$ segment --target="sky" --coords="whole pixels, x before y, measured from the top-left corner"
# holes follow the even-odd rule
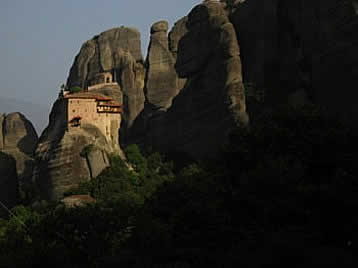
[[[145,57],[148,43],[150,28],[153,23],[160,20],[167,20],[171,27],[175,21],[188,14],[194,6],[202,1],[196,0],[64,0],[0,0],[0,100],[4,101],[11,100],[11,102],[29,103],[42,109],[49,111],[58,94],[60,84],[65,83],[71,66],[82,44],[96,35],[110,28],[123,26],[134,27],[141,31],[142,43],[142,52]],[[32,114],[26,114],[25,107],[20,104],[16,108],[31,120],[35,120]],[[37,123],[36,127],[39,133],[46,123]],[[14,112],[1,107],[0,101],[0,113]],[[43,116],[47,121],[48,114]]]

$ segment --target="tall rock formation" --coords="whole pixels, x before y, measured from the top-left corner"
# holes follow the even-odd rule
[[[33,154],[36,147],[38,141],[38,137],[36,132],[31,122],[25,118],[25,116],[20,113],[12,113],[7,115],[0,115],[0,151],[7,154],[11,155],[16,161],[16,167],[18,176],[21,182],[30,179],[31,179],[33,166]]]
[[[86,88],[95,77],[100,73],[105,72],[109,72],[113,73],[113,78],[119,85],[123,93],[124,116],[124,127],[129,128],[138,114],[142,111],[144,103],[144,92],[143,92],[145,72],[142,59],[140,34],[136,29],[124,27],[122,27],[109,30],[104,32],[85,43],[76,57],[75,61],[70,71],[69,77],[67,81],[67,85],[70,89],[75,86]]]
[[[97,88],[92,92],[104,94],[123,103],[123,119],[119,135],[121,145],[135,143],[165,152],[183,152],[196,157],[213,156],[225,142],[230,129],[235,126],[248,124],[244,83],[254,84],[254,88],[265,89],[265,103],[272,108],[278,104],[314,102],[326,106],[332,114],[340,114],[351,120],[353,115],[358,114],[355,103],[358,54],[356,50],[358,23],[358,4],[356,0],[290,0],[223,0],[218,1],[206,1],[194,7],[189,14],[178,21],[168,34],[168,22],[158,21],[151,28],[151,38],[147,59],[143,62],[140,46],[140,36],[137,30],[124,27],[109,30],[86,42],[82,47],[71,69],[67,83],[68,88],[76,86],[86,88],[98,82],[101,75],[109,73],[116,83]],[[58,100],[52,110],[49,125],[41,137],[36,153],[38,162],[35,175],[42,186],[46,198],[53,199],[60,198],[63,192],[79,182],[90,179],[108,164],[104,152],[121,150],[106,143],[96,128],[88,126],[76,132],[66,132],[62,121],[66,113]],[[99,149],[89,156],[81,157],[80,153],[88,144],[96,144]],[[1,147],[5,140],[1,138]]]
[[[147,114],[145,108],[143,113],[138,119],[131,136],[130,142],[143,144],[164,152],[184,152],[196,157],[211,156],[215,154],[225,142],[229,129],[236,125],[246,125],[248,121],[245,105],[245,95],[242,80],[240,54],[238,43],[233,25],[229,21],[228,17],[221,3],[212,1],[196,6],[189,15],[178,22],[170,33],[169,43],[170,51],[176,61],[174,66],[178,77],[185,79],[185,86],[181,89],[178,82],[178,90],[168,83],[162,91],[179,93],[173,99],[172,104],[166,111],[152,115]],[[149,52],[148,70],[152,69],[156,72],[156,64],[161,64]],[[157,38],[166,44],[167,40],[163,33],[159,33],[160,38],[152,35],[152,39]],[[153,91],[151,99],[160,95],[160,91]],[[160,45],[161,51],[167,51],[167,45]],[[152,74],[148,73],[147,82],[149,86]],[[159,49],[153,46],[150,48],[155,52]],[[156,54],[158,59],[165,58]],[[166,81],[172,81],[170,75]],[[147,103],[151,102],[147,95]],[[166,77],[159,76],[159,80]],[[160,42],[156,41],[159,47]],[[154,27],[159,25],[154,23]]]
[[[21,113],[13,113],[6,115],[0,115],[0,200],[10,206],[16,205],[19,195],[19,187],[23,184],[30,183],[34,166],[34,161],[33,156],[34,150],[38,141],[38,136],[31,122],[24,117]]]
[[[86,42],[82,47],[71,68],[67,82],[67,88],[79,87],[86,89],[90,86],[97,85],[89,90],[93,93],[106,95],[123,104],[122,122],[118,122],[117,130],[121,126],[121,132],[120,136],[124,139],[128,134],[128,130],[139,113],[144,109],[144,80],[145,72],[141,50],[140,34],[136,29],[121,27],[106,31]],[[107,154],[113,152],[122,153],[117,140],[114,144],[108,142],[101,131],[96,126],[89,124],[83,125],[79,128],[68,131],[66,118],[67,112],[63,99],[58,99],[52,108],[49,125],[42,134],[36,152],[37,163],[34,178],[38,184],[43,198],[55,200],[62,198],[64,192],[83,182],[95,177],[109,164]],[[101,74],[110,74],[112,81],[101,81]],[[94,149],[87,152],[86,148],[93,145]]]
[[[151,37],[148,51],[146,83],[145,86],[146,104],[154,110],[165,110],[172,105],[171,104],[173,97],[177,95],[179,89],[178,84],[178,77],[174,68],[175,60],[169,49],[169,44],[167,32],[168,30],[168,23],[165,21],[161,21],[154,24],[151,28]]]
[[[231,5],[230,19],[234,25],[239,38],[243,63],[244,81],[255,83],[258,87],[265,88],[268,100],[271,104],[284,103],[290,100],[292,96],[299,96],[306,95],[307,99],[326,107],[328,112],[335,115],[340,115],[350,121],[358,119],[356,115],[358,111],[355,102],[357,95],[355,88],[357,73],[358,54],[356,51],[358,23],[357,0],[330,0],[324,1],[294,0],[290,1],[280,0],[261,1],[257,0],[248,0]]]
[[[109,166],[109,162],[107,154],[112,153],[122,154],[118,141],[118,135],[113,135],[117,141],[109,141],[99,127],[90,123],[82,123],[80,127],[70,127],[67,117],[67,107],[65,98],[59,98],[55,102],[50,115],[49,125],[42,134],[35,152],[36,160],[36,167],[34,173],[34,180],[37,184],[42,198],[50,200],[57,200],[62,199],[64,193],[81,183],[96,177],[104,169]],[[120,121],[114,130],[118,133]],[[106,88],[102,88],[103,91],[108,93]],[[92,112],[96,114],[97,110]],[[113,131],[108,128],[107,131]],[[92,93],[95,95],[100,93]]]

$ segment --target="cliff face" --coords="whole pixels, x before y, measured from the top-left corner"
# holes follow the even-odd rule
[[[179,21],[172,30],[167,41],[166,35],[162,34],[161,40],[165,46],[155,39],[160,35],[153,30],[158,24],[154,24],[152,28],[152,41],[149,51],[148,70],[153,69],[155,74],[159,74],[159,79],[173,84],[152,83],[156,86],[163,85],[162,90],[153,86],[151,95],[146,94],[146,103],[144,111],[138,118],[131,133],[130,142],[144,144],[166,152],[183,152],[198,157],[214,155],[225,142],[228,131],[235,125],[246,125],[248,121],[245,105],[245,96],[241,73],[241,63],[238,43],[233,25],[230,23],[222,4],[215,2],[208,2],[195,7],[188,16]],[[163,96],[171,105],[165,110],[154,113],[148,112],[147,107],[153,102],[154,97]],[[166,67],[167,73],[159,73],[157,65]],[[146,86],[151,86],[151,76],[150,71]],[[171,94],[167,96],[160,93],[164,91]],[[158,44],[153,46],[154,40]],[[166,57],[161,56],[163,53]]]
[[[67,112],[65,109],[64,100],[58,99],[52,108],[49,125],[42,134],[36,152],[36,168],[34,174],[34,180],[38,183],[43,198],[56,200],[62,198],[64,192],[83,182],[95,177],[105,168],[109,165],[107,154],[113,152],[122,154],[119,142],[109,143],[101,132],[96,126],[89,124],[83,125],[77,129],[67,129],[66,116]],[[140,34],[136,29],[121,27],[104,32],[85,43],[76,57],[68,78],[67,85],[70,88],[77,86],[85,88],[90,85],[92,81],[97,79],[97,75],[101,73],[111,73],[116,84],[104,85],[90,91],[109,96],[123,104],[122,123],[122,131],[121,136],[124,140],[128,130],[139,113],[144,109],[144,81],[145,71],[141,53]],[[90,151],[85,150],[93,145]]]
[[[177,22],[169,34],[167,22],[163,21],[154,24],[151,29],[151,40],[146,61],[142,62],[139,34],[136,30],[122,27],[106,31],[83,45],[71,69],[67,83],[68,87],[78,86],[85,88],[101,73],[111,73],[118,86],[105,86],[94,91],[110,96],[123,103],[123,120],[119,135],[121,144],[137,143],[163,151],[185,152],[197,157],[215,153],[225,141],[228,130],[235,125],[240,124],[246,125],[248,120],[245,110],[245,99],[241,73],[241,65],[239,49],[236,35],[222,4],[215,2],[210,2],[198,6],[186,17]],[[42,135],[36,150],[36,166],[34,178],[38,183],[44,199],[61,199],[64,192],[81,182],[96,176],[108,165],[107,152],[120,151],[119,146],[109,145],[94,126],[82,126],[78,129],[66,131],[64,104],[59,100],[54,104],[50,117],[49,125]],[[89,144],[94,144],[97,149],[84,157],[81,153]]]
[[[109,166],[109,162],[107,154],[112,152],[122,154],[121,150],[118,143],[109,142],[103,134],[95,125],[87,124],[82,124],[80,128],[68,128],[66,120],[66,110],[65,99],[58,99],[55,103],[51,112],[49,125],[42,134],[35,152],[36,162],[33,178],[39,187],[42,198],[50,200],[55,200],[62,199],[64,193],[82,182],[85,182],[97,176],[104,169]],[[102,91],[107,93],[115,89],[103,89]]]
[[[16,167],[18,176],[21,181],[25,181],[31,178],[33,166],[33,154],[36,147],[38,141],[38,137],[36,132],[31,122],[24,117],[21,113],[13,113],[6,115],[0,115],[0,151],[7,154],[11,155],[16,161]]]
[[[1,201],[10,206],[16,205],[19,195],[19,185],[25,183],[30,183],[34,166],[33,153],[37,143],[38,137],[31,122],[26,119],[21,113],[12,113],[7,115],[0,115],[0,194]]]
[[[86,42],[82,47],[71,68],[67,84],[68,87],[78,86],[84,89],[89,83],[99,73],[108,71],[113,73],[115,82],[117,81],[123,93],[123,101],[124,109],[123,118],[125,128],[129,128],[138,114],[142,111],[144,102],[144,92],[143,92],[145,72],[142,59],[140,33],[136,29],[123,27],[119,27],[106,31]]]
[[[146,76],[145,95],[148,109],[150,106],[153,111],[160,110],[165,110],[172,105],[171,104],[173,97],[177,95],[179,89],[178,84],[178,78],[174,66],[175,60],[168,46],[168,37],[167,33],[168,29],[168,23],[165,21],[161,21],[154,24],[151,28],[151,38],[148,51],[148,56],[146,64],[148,68]]]
[[[118,84],[95,90],[123,102],[123,120],[119,134],[121,146],[135,143],[165,152],[183,152],[195,157],[213,156],[225,142],[230,129],[235,126],[248,124],[244,83],[251,83],[260,89],[265,89],[265,103],[272,107],[282,103],[300,104],[313,101],[326,107],[331,113],[345,115],[358,114],[354,102],[358,55],[355,50],[357,25],[358,4],[352,0],[334,0],[322,1],[294,0],[290,1],[280,0],[244,0],[223,1],[207,1],[193,8],[191,12],[176,23],[169,33],[167,21],[159,21],[151,26],[151,38],[146,61],[141,58],[139,33],[134,29],[122,27],[107,31],[86,42],[82,47],[71,69],[67,83],[69,87],[78,86],[86,88],[99,73],[110,72]],[[42,186],[46,197],[52,199],[60,198],[64,191],[81,181],[90,179],[108,164],[104,152],[121,149],[107,144],[95,128],[88,126],[74,132],[66,132],[62,124],[64,113],[59,102],[54,104],[50,119],[50,124],[41,137],[36,153],[38,162],[35,175]],[[81,149],[94,142],[100,149],[85,158],[80,156]]]
[[[267,97],[270,103],[284,103],[291,100],[296,96],[304,94],[308,100],[325,106],[330,113],[342,115],[351,121],[353,114],[357,114],[357,106],[353,103],[357,96],[355,88],[358,55],[355,48],[358,40],[356,33],[358,29],[357,3],[353,0],[333,0],[323,1],[295,0],[291,1],[277,0],[260,1],[256,0],[247,0],[242,3],[238,3],[231,10],[230,18],[235,27],[239,39],[243,64],[244,82],[253,82],[259,87],[266,88]],[[358,119],[355,115],[354,121]]]

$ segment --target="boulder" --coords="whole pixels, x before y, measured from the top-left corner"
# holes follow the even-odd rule
[[[95,203],[96,201],[95,199],[88,195],[71,195],[73,196],[68,196],[62,199],[61,201],[65,206],[67,208],[84,207],[87,205]]]
[[[110,166],[109,158],[108,157],[106,152],[97,148],[94,148],[94,149],[87,153],[86,157],[89,165],[90,173],[91,178],[95,178],[106,168]]]

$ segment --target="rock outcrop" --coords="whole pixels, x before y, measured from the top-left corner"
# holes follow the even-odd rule
[[[36,165],[34,173],[34,180],[37,184],[42,198],[49,200],[59,200],[63,198],[63,194],[80,183],[85,182],[95,177],[105,168],[109,165],[107,154],[112,153],[122,154],[121,150],[118,143],[109,142],[100,130],[94,125],[88,124],[84,124],[79,128],[68,128],[66,116],[67,112],[64,98],[56,100],[50,115],[50,123],[41,136],[35,153],[36,159]]]
[[[145,86],[146,104],[154,110],[165,110],[172,105],[171,104],[173,97],[177,95],[179,89],[178,84],[178,77],[174,67],[175,63],[175,59],[170,51],[168,46],[169,42],[167,33],[168,29],[168,23],[165,21],[161,21],[154,24],[151,29],[151,37],[148,51],[146,83]]]
[[[34,128],[30,121],[25,118],[21,113],[12,113],[7,115],[0,115],[0,201],[4,202],[7,206],[14,206],[18,200],[19,196],[19,187],[24,184],[30,183],[34,166],[33,154],[38,140],[38,137]]]
[[[84,88],[91,86],[89,90],[109,96],[123,103],[123,120],[119,134],[121,145],[136,143],[166,152],[184,152],[196,157],[209,156],[215,154],[226,140],[228,131],[235,125],[247,125],[248,119],[245,109],[245,97],[242,79],[240,54],[236,34],[221,3],[212,1],[196,6],[190,14],[177,22],[168,36],[168,23],[164,21],[156,22],[151,29],[151,40],[145,65],[142,60],[140,50],[140,40],[138,31],[123,27],[110,30],[103,33],[84,44],[71,69],[67,83],[68,88],[78,86]],[[36,150],[36,166],[34,179],[38,182],[43,198],[57,200],[63,198],[63,193],[79,183],[95,177],[108,165],[107,152],[121,152],[120,148],[107,143],[95,126],[83,126],[74,130],[67,131],[64,106],[59,98],[54,105],[50,117],[49,125],[42,135]],[[113,76],[113,83],[93,88],[93,82],[98,83],[100,74]],[[82,154],[88,146],[95,146],[96,150]]]
[[[357,73],[358,54],[355,49],[358,39],[356,33],[358,29],[358,16],[356,8],[357,4],[356,0],[333,0],[323,1],[295,0],[291,1],[279,0],[260,1],[256,0],[247,0],[231,6],[230,18],[235,27],[239,40],[242,55],[244,81],[248,83],[254,83],[259,87],[266,89],[267,99],[271,104],[285,103],[297,95],[302,96],[303,91],[309,100],[326,107],[328,112],[335,115],[339,114],[351,122],[358,120],[356,115],[358,111],[355,102],[357,95],[355,88]]]
[[[0,151],[10,155],[16,160],[16,164],[17,174],[20,181],[26,181],[32,178],[33,161],[33,154],[36,147],[38,141],[38,137],[36,132],[31,122],[25,118],[25,116],[20,113],[12,113],[7,115],[0,115]]]
[[[151,38],[146,61],[143,62],[140,46],[140,36],[137,30],[123,27],[111,29],[84,43],[71,69],[67,84],[69,88],[76,86],[86,88],[98,82],[100,74],[111,74],[114,83],[90,89],[95,92],[107,95],[123,103],[123,118],[119,135],[121,146],[135,143],[164,152],[181,152],[196,157],[209,157],[215,154],[225,142],[230,129],[235,126],[248,124],[244,83],[265,91],[264,102],[271,108],[283,103],[298,105],[308,102],[314,102],[326,106],[331,113],[345,115],[358,114],[354,103],[356,92],[354,88],[358,70],[356,66],[358,57],[354,47],[357,42],[358,4],[353,0],[320,0],[316,1],[302,0],[268,0],[263,2],[258,0],[223,0],[219,1],[206,1],[194,7],[189,14],[178,21],[168,34],[168,22],[158,21],[151,28]],[[46,198],[58,199],[65,190],[80,182],[96,176],[108,163],[105,152],[121,149],[108,144],[94,126],[87,126],[75,132],[67,132],[62,124],[65,113],[57,101],[50,116],[50,124],[43,134],[36,152],[38,163],[35,174],[43,188]],[[94,143],[97,149],[84,157],[80,156],[83,148]],[[7,140],[1,139],[0,146]],[[258,110],[266,110],[259,107],[254,107]]]
[[[97,85],[89,90],[93,93],[97,93],[108,96],[123,104],[122,122],[118,122],[117,130],[121,127],[121,136],[124,140],[128,134],[128,130],[139,113],[144,109],[144,82],[145,72],[141,50],[140,34],[136,29],[121,27],[106,31],[88,41],[83,45],[72,66],[67,82],[67,88],[79,87],[86,89],[93,84]],[[36,152],[37,163],[34,178],[38,183],[42,197],[46,199],[57,200],[62,198],[64,192],[83,182],[95,177],[105,168],[109,165],[107,154],[113,152],[122,153],[117,140],[114,144],[108,142],[99,129],[89,124],[81,126],[81,128],[67,131],[66,113],[63,101],[59,99],[55,103],[51,112],[49,125],[41,137]],[[113,80],[108,83],[99,84],[99,74],[110,74]],[[89,146],[97,148],[92,152],[83,154],[83,150]],[[118,135],[112,136],[118,140]]]
[[[98,74],[104,72],[112,72],[114,81],[118,83],[123,93],[123,102],[124,108],[123,119],[125,128],[130,127],[137,116],[142,110],[144,105],[144,92],[143,92],[145,72],[142,58],[140,34],[136,29],[124,27],[119,27],[104,32],[85,43],[76,57],[74,64],[71,68],[67,84],[69,88],[77,86],[85,89]]]
[[[196,157],[205,157],[214,155],[226,141],[228,131],[235,125],[246,125],[248,121],[245,105],[245,95],[242,81],[240,53],[235,31],[221,3],[212,1],[197,5],[188,16],[179,21],[171,32],[169,43],[170,50],[176,62],[174,66],[177,74],[181,78],[186,79],[185,86],[176,90],[177,94],[173,99],[172,104],[166,111],[152,115],[146,114],[146,108],[137,121],[130,142],[143,144],[164,152],[183,152]],[[167,85],[166,91],[170,92],[171,88]],[[159,39],[166,41],[165,35]],[[149,59],[149,71],[151,62]]]

